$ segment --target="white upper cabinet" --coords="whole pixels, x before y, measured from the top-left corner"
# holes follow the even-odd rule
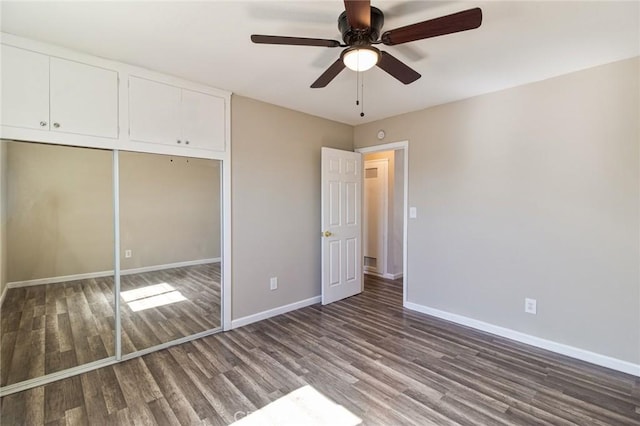
[[[118,138],[118,72],[50,56],[2,44],[2,125],[7,126],[112,138]]]
[[[129,136],[132,141],[148,142],[218,151],[225,151],[225,99],[220,97],[141,78],[132,76],[129,79]]]
[[[2,59],[1,79],[2,89],[2,104],[1,119],[3,125],[34,129],[48,130],[49,126],[49,56],[9,46],[2,45],[0,54]]]
[[[0,32],[0,139],[112,149],[204,158],[224,159],[230,154],[230,92],[141,68]]]
[[[129,80],[129,136],[132,141],[149,142],[167,144],[177,144],[180,139],[180,88],[132,76]]]
[[[118,138],[118,74],[114,71],[80,63],[52,57],[50,61],[50,118],[53,131],[112,138]]]
[[[185,143],[189,143],[193,147],[220,151],[224,151],[225,147],[225,102],[223,98],[213,96],[190,90],[183,89],[181,103],[182,127],[182,134]]]

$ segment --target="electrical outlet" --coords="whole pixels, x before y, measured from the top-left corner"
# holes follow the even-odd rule
[[[533,314],[537,314],[537,299],[525,298],[525,312],[528,313]]]
[[[125,258],[131,258],[132,256],[132,250],[125,250]]]
[[[278,281],[277,277],[271,277],[270,280],[270,290],[276,290],[278,287]]]

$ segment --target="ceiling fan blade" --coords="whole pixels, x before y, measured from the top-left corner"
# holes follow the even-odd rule
[[[344,62],[339,58],[311,85],[311,88],[322,88],[327,86],[345,67]]]
[[[314,38],[292,37],[283,36],[261,35],[255,35],[256,34],[250,36],[253,43],[262,44],[291,45],[317,46],[326,47],[339,47],[341,43],[335,40]]]
[[[477,28],[481,25],[482,19],[482,12],[480,8],[476,8],[425,21],[385,32],[381,38],[382,42],[386,45],[395,45],[413,41],[454,33]]]
[[[347,21],[352,29],[366,29],[370,27],[371,21],[371,11],[370,0],[344,0],[345,8],[347,15]]]
[[[409,84],[415,81],[421,77],[421,75],[398,59],[386,52],[382,51],[377,66],[385,71],[398,80],[405,84]]]

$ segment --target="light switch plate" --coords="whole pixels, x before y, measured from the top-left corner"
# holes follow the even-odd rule
[[[410,207],[409,212],[409,217],[412,218],[412,219],[417,218],[417,208],[415,207]]]
[[[525,298],[525,312],[528,313],[536,315],[537,313],[537,299]]]

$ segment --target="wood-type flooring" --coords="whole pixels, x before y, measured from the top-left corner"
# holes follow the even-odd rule
[[[640,379],[450,323],[401,308],[401,284],[367,277],[363,294],[325,306],[314,305],[231,331],[217,334],[44,386],[4,397],[2,401],[2,424],[72,424],[76,425],[131,424],[228,424],[307,384],[359,417],[365,425],[523,425],[536,424],[569,425],[640,425]]]
[[[0,384],[4,386],[109,357],[115,355],[114,277],[104,277],[51,284],[9,289],[0,312]],[[220,263],[212,263],[121,276],[121,292],[128,300],[121,300],[122,342],[122,353],[126,354],[208,330],[219,328],[221,323]],[[133,289],[138,293],[125,293]]]

